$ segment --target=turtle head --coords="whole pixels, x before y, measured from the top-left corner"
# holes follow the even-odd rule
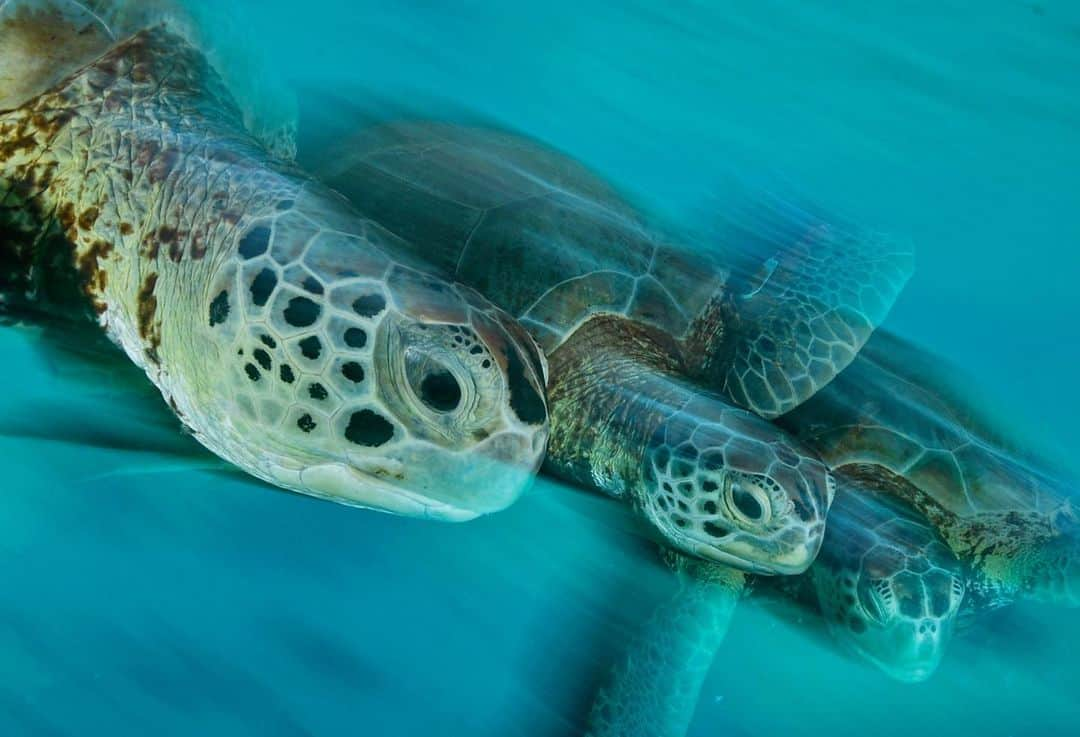
[[[316,218],[295,212],[304,207],[317,214],[325,212],[297,197],[270,221],[257,220],[240,234],[239,259],[223,267],[215,277],[202,315],[227,364],[206,367],[225,417],[208,423],[211,447],[250,472],[286,488],[339,502],[401,514],[458,521],[506,508],[523,492],[538,468],[545,448],[548,423],[544,388],[546,367],[536,345],[515,322],[470,290],[395,263],[371,245],[380,234],[344,219],[337,228],[315,228]],[[365,235],[343,232],[347,226]]]
[[[822,551],[812,570],[821,608],[831,631],[841,642],[897,680],[911,683],[925,680],[936,670],[948,645],[965,591],[958,560],[929,526],[873,499],[851,500],[851,493],[841,489]]]
[[[777,427],[751,413],[703,395],[693,399],[658,428],[645,455],[645,480],[649,489],[642,499],[646,515],[675,548],[743,570],[765,574],[798,574],[811,565],[820,547],[835,483],[818,456],[800,446]]]

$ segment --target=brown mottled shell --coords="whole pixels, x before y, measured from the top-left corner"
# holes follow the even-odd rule
[[[568,157],[522,138],[493,130],[424,122],[404,122],[372,128],[333,152],[321,168],[328,183],[346,193],[359,209],[410,243],[417,254],[444,275],[474,287],[520,320],[549,352],[588,317],[598,313],[619,314],[653,326],[674,337],[681,338],[724,282],[724,271],[663,242],[635,210],[597,176]]]

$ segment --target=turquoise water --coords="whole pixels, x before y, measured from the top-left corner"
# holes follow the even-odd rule
[[[268,50],[280,80],[307,95],[330,93],[451,102],[556,145],[671,217],[706,222],[716,194],[731,178],[785,186],[857,221],[912,239],[919,251],[918,270],[887,324],[972,372],[1015,425],[1069,463],[1078,444],[1080,326],[1074,301],[1080,274],[1080,95],[1080,6],[1067,2],[742,2],[678,4],[634,2],[311,3],[236,2],[244,32]],[[19,335],[3,330],[0,457],[9,465],[0,524],[0,735],[568,735],[578,733],[594,686],[634,627],[668,591],[669,580],[608,504],[543,482],[507,513],[464,526],[437,525],[354,511],[287,495],[162,452],[182,442],[147,434],[122,397],[90,396],[71,402],[71,385]],[[924,685],[901,685],[838,653],[808,627],[746,601],[705,686],[692,735],[930,734],[1029,735],[1078,733],[1080,632],[1075,613],[1028,605],[999,614],[955,642],[940,672]]]

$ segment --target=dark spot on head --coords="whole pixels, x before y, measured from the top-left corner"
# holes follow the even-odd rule
[[[423,379],[420,386],[420,397],[424,404],[433,409],[440,412],[449,412],[457,408],[461,400],[461,389],[457,381],[451,373],[444,370],[429,372]]]
[[[150,183],[160,183],[165,181],[176,167],[179,159],[179,152],[175,149],[166,149],[156,156],[147,168],[147,177]],[[133,67],[133,78],[140,66]]]
[[[295,327],[307,327],[315,323],[321,313],[321,307],[313,301],[305,297],[295,297],[289,300],[288,305],[284,311],[284,319],[291,325]]]
[[[177,237],[177,230],[171,226],[163,225],[158,230],[158,238],[163,243],[173,243]]]
[[[307,277],[303,283],[303,287],[309,292],[316,295],[322,295],[324,292],[324,287],[318,280],[313,277]]]
[[[79,227],[84,230],[90,230],[96,222],[99,216],[99,209],[96,207],[89,207],[79,216],[78,223]]]
[[[353,413],[345,432],[345,436],[350,442],[360,445],[371,447],[381,446],[393,438],[394,428],[392,424],[380,415],[370,410],[365,409]]]
[[[710,521],[706,521],[703,526],[705,533],[714,538],[720,539],[725,537],[728,533],[724,528]]]
[[[228,290],[222,290],[214,299],[211,303],[209,309],[209,325],[213,327],[224,322],[228,318],[229,311]]]
[[[63,230],[68,231],[72,230],[76,221],[76,217],[74,209],[74,205],[70,202],[66,202],[57,207],[56,216]],[[33,141],[31,145],[37,145]]]
[[[352,327],[345,330],[344,338],[346,345],[353,348],[362,348],[366,345],[367,339],[367,335],[365,331],[359,328]]]
[[[708,500],[702,504],[702,511],[707,514],[715,516],[718,510],[718,506],[716,502],[711,500]]]
[[[341,369],[342,373],[346,378],[355,383],[359,383],[363,381],[365,376],[363,367],[357,362],[350,361],[344,364]]]
[[[304,357],[313,360],[318,359],[321,353],[321,344],[317,336],[310,336],[299,341],[299,346]]]
[[[293,370],[288,364],[282,364],[280,367],[280,372],[281,380],[286,383],[293,383],[295,380],[295,375]]]
[[[276,208],[278,211],[282,211],[287,210],[292,208],[294,204],[294,201],[290,199],[285,199],[287,200],[282,200],[277,203]]]
[[[306,433],[309,433],[316,428],[316,424],[310,414],[304,414],[298,419],[297,424],[300,430]]]
[[[142,338],[152,343],[156,348],[157,342],[153,328],[153,320],[156,312],[157,300],[154,294],[158,275],[152,273],[147,275],[137,295],[137,306],[138,311],[137,318],[139,333]]]
[[[258,381],[260,378],[260,373],[255,365],[251,363],[247,363],[245,366],[245,371],[250,380],[254,382]]]
[[[537,425],[543,423],[547,418],[544,398],[539,394],[525,375],[525,367],[517,351],[512,346],[507,352],[507,377],[510,393],[510,405],[517,416],[525,423]]]
[[[255,278],[251,284],[250,290],[253,303],[257,306],[263,306],[267,303],[277,284],[277,277],[274,271],[269,268],[264,268]]]
[[[239,244],[239,253],[245,260],[254,258],[266,252],[269,244],[270,234],[270,229],[265,226],[256,226],[248,231],[242,238]]]
[[[133,233],[133,227],[130,223],[122,222],[119,226],[119,230],[122,235],[129,235]]]
[[[318,383],[314,383],[309,386],[309,394],[313,399],[321,401],[326,399],[328,396],[328,392],[322,384]]]
[[[265,334],[261,334],[260,339],[263,344],[272,349],[276,348],[277,344],[275,340],[270,336]]]
[[[271,358],[267,352],[260,348],[256,348],[253,352],[253,356],[262,368],[267,371],[271,370],[272,366]]]
[[[478,355],[483,353],[484,349],[478,345],[473,345],[469,352],[474,355]]]
[[[361,316],[366,317],[374,317],[383,311],[387,305],[384,297],[378,294],[360,296],[353,302],[352,307],[355,312]]]
[[[706,492],[715,492],[718,488],[718,484],[711,480],[704,480],[702,483],[702,489]]]

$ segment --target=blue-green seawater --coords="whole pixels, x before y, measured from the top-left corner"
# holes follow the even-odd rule
[[[1080,312],[1076,304],[1080,274],[1080,6],[1067,0],[894,2],[764,0],[720,2],[291,2],[232,2],[244,44],[258,44],[272,60],[267,74],[296,89],[378,95],[389,101],[443,100],[556,145],[670,218],[707,219],[718,189],[734,176],[758,187],[778,183],[858,222],[911,239],[918,249],[918,270],[887,324],[945,356],[977,378],[1005,421],[1068,464],[1080,443]],[[29,736],[570,735],[580,731],[593,689],[649,607],[669,593],[669,580],[609,503],[542,481],[512,510],[465,526],[441,525],[358,511],[282,493],[165,453],[116,391],[88,392],[57,359],[42,359],[23,335],[0,330],[0,417],[3,421],[0,542],[0,736]],[[745,601],[706,683],[691,732],[695,735],[1051,735],[1080,733],[1080,630],[1076,612],[1029,605],[1002,612],[956,640],[939,672],[926,683],[905,686],[842,654],[812,627]]]

